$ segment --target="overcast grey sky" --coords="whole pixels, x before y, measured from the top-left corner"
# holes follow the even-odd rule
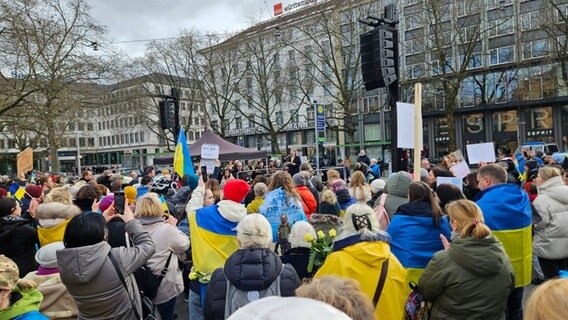
[[[188,29],[195,28],[205,31],[216,31],[221,32],[241,30],[250,24],[251,18],[267,20],[270,16],[264,0],[180,0],[176,1],[166,0],[87,0],[92,7],[91,14],[99,23],[107,27],[109,39],[118,42],[136,40],[175,37],[181,29]],[[132,42],[115,45],[133,56],[139,56],[143,54],[146,42]],[[285,5],[299,0],[265,0],[271,13],[275,3],[281,2]]]

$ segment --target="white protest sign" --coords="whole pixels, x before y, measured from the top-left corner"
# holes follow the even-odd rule
[[[458,178],[462,178],[462,179],[466,176],[471,172],[469,167],[466,161],[462,161],[457,164],[451,167],[450,170],[454,175],[454,176]]]
[[[407,103],[398,102],[396,103],[397,111],[397,147],[407,149],[414,149],[414,145],[415,115],[415,105]]]
[[[308,163],[308,160],[307,156],[302,156],[300,157],[302,165],[304,163]]]
[[[216,164],[216,160],[210,159],[203,159],[201,160],[201,164],[202,168],[204,165],[206,168],[207,174],[213,174]]]
[[[459,189],[463,191],[463,183],[461,178],[451,177],[437,177],[437,186],[439,186],[442,184],[449,184],[457,186]]]
[[[490,142],[489,143],[471,144],[466,146],[468,158],[470,164],[477,164],[483,162],[487,162],[491,163],[496,161],[494,143]]]
[[[219,155],[219,145],[215,144],[203,144],[201,148],[201,158],[204,159],[214,159],[212,160],[218,159]]]

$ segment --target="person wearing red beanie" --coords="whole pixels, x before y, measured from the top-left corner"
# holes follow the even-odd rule
[[[250,185],[245,181],[241,179],[233,179],[228,181],[227,181],[224,187],[223,192],[223,199],[233,201],[237,203],[241,203],[244,199],[250,190]]]

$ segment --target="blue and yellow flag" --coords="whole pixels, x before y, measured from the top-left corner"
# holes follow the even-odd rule
[[[26,193],[24,188],[13,182],[9,189],[9,192],[13,198],[17,199],[19,201],[23,198]]]
[[[160,200],[164,214],[168,216],[169,216],[169,211],[166,200],[165,199],[163,195],[160,195]]]
[[[174,171],[180,178],[188,174],[195,174],[192,162],[191,157],[185,134],[185,129],[181,128],[178,136],[178,140],[176,146],[174,158]]]

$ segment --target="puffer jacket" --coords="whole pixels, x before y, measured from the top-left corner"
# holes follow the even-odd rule
[[[164,277],[161,282],[156,295],[152,301],[157,305],[167,302],[178,295],[183,291],[183,283],[182,272],[178,266],[178,256],[183,255],[189,247],[189,238],[175,227],[167,223],[160,217],[155,218],[145,217],[141,217],[140,220],[143,224],[144,230],[150,234],[155,245],[156,251],[149,259],[146,264],[155,275],[159,275],[162,271],[171,252],[172,255],[168,268]]]
[[[309,220],[311,214],[316,212],[318,204],[313,194],[307,186],[296,186],[296,190],[297,190],[301,198],[304,211],[308,220]]]
[[[542,219],[534,228],[535,233],[533,239],[533,253],[537,256],[542,258],[554,260],[559,259],[564,259],[568,257],[568,186],[563,184],[562,177],[558,176],[545,181],[539,188],[538,196],[533,203],[534,207],[538,212]]]
[[[290,264],[283,265],[279,257],[274,254],[270,249],[262,248],[256,248],[254,249],[239,249],[228,258],[223,268],[217,269],[213,274],[209,283],[209,287],[207,291],[203,313],[205,319],[224,319],[227,285],[227,279],[238,289],[246,291],[258,291],[266,289],[276,280],[281,271],[280,280],[281,297],[295,296],[295,289],[299,287],[300,281],[294,268]]]
[[[431,260],[419,281],[419,290],[424,296],[426,300],[433,303],[431,312],[430,319],[467,319],[498,320],[505,319],[505,312],[508,296],[513,290],[515,285],[513,268],[500,242],[493,235],[482,239],[466,238],[457,238],[450,244],[450,249],[437,252]]]
[[[6,216],[1,218],[0,219],[0,253],[13,260],[18,265],[20,278],[23,278],[27,274],[36,270],[38,266],[35,260],[36,247],[39,243],[37,230],[29,225],[30,221],[16,216]]]
[[[30,272],[25,278],[33,281],[38,285],[38,289],[43,296],[39,311],[51,319],[65,319],[69,318],[76,319],[78,315],[77,307],[75,302],[62,281],[59,273],[44,275],[38,275],[38,272]]]
[[[397,211],[400,206],[409,202],[408,197],[408,188],[411,182],[411,176],[406,172],[401,171],[394,174],[390,176],[385,186],[384,191],[387,195],[384,207],[388,214],[391,220],[393,216]]]
[[[135,245],[130,248],[120,247],[111,249],[110,245],[105,241],[92,245],[75,248],[68,248],[57,251],[57,260],[60,271],[61,279],[76,302],[79,310],[79,319],[137,319],[131,305],[135,304],[140,315],[141,304],[137,286],[132,273],[143,265],[155,252],[154,244],[149,234],[144,231],[140,221],[134,220],[127,223],[124,227]],[[126,281],[128,292],[124,288],[116,270],[108,256],[110,251],[119,266],[121,272]]]

